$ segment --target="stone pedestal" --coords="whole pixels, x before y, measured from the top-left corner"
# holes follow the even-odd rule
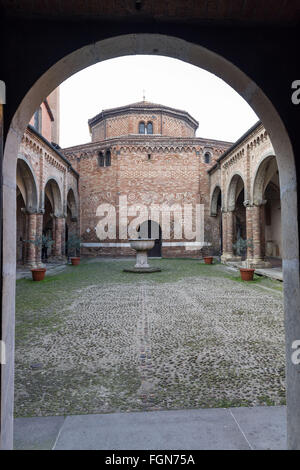
[[[155,240],[149,239],[142,239],[138,239],[130,240],[131,249],[132,248],[136,250],[136,263],[134,268],[123,269],[126,272],[147,273],[154,272],[158,272],[162,270],[159,268],[149,266],[148,261],[148,251],[154,247]]]
[[[136,256],[136,261],[135,268],[149,268],[147,250],[143,251],[137,251]]]

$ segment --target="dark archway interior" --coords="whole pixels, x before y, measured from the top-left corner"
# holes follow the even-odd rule
[[[155,244],[153,248],[148,252],[148,257],[161,257],[162,237],[162,231],[160,226],[157,222],[150,220],[143,222],[139,228],[138,232],[140,233],[141,238],[155,238]]]
[[[236,201],[235,220],[235,237],[236,241],[240,237],[244,239],[246,238],[246,209],[244,205],[244,189],[242,189],[238,196]]]
[[[16,251],[17,249],[16,258],[17,264],[23,264],[25,259],[25,253],[26,245],[25,241],[26,237],[26,232],[25,203],[23,197],[18,187],[17,186],[16,203],[16,222],[17,226],[16,243]]]
[[[44,210],[45,210],[43,218],[43,235],[52,239],[52,241],[54,236],[53,231],[53,210],[52,205],[47,195],[45,195],[45,203]],[[48,260],[49,256],[50,256],[52,251],[52,247],[46,248],[47,247],[42,247],[42,260],[44,261]]]

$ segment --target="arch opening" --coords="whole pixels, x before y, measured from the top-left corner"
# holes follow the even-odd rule
[[[292,147],[287,133],[279,115],[264,93],[242,71],[222,57],[202,47],[177,38],[154,34],[141,34],[116,37],[83,47],[58,62],[41,77],[27,93],[13,118],[6,141],[4,155],[4,174],[3,179],[4,219],[8,222],[4,225],[3,240],[4,247],[3,256],[4,288],[3,297],[3,309],[5,333],[10,335],[7,366],[4,367],[2,378],[2,405],[2,432],[3,448],[10,448],[12,441],[12,412],[13,400],[10,389],[6,386],[13,374],[13,333],[8,325],[13,324],[14,312],[15,252],[15,221],[14,217],[16,200],[15,190],[16,180],[16,164],[19,146],[26,127],[35,110],[45,97],[65,79],[83,68],[105,59],[130,54],[149,54],[158,49],[162,55],[178,58],[216,74],[230,85],[244,98],[261,119],[270,136],[274,146],[279,172],[283,230],[282,237],[282,251],[285,282],[285,311],[288,324],[293,322],[296,326],[293,330],[287,329],[287,348],[296,334],[300,337],[300,325],[297,316],[299,301],[299,246],[298,237],[296,176]],[[299,437],[292,436],[291,431],[300,421],[300,411],[294,412],[293,403],[297,403],[300,386],[300,379],[292,365],[288,363],[287,371],[289,379],[293,381],[290,395],[288,392],[288,425],[290,444],[293,448],[300,448]],[[54,185],[45,192],[57,216],[62,209],[61,200],[58,196],[61,192]],[[292,297],[286,294],[291,291],[295,293]],[[230,205],[233,199],[230,192],[229,199]],[[237,200],[234,198],[234,209]],[[289,412],[293,407],[293,414]]]

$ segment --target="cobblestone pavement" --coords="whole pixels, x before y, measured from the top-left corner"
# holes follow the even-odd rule
[[[284,404],[285,391],[284,382],[284,334],[282,294],[252,287],[221,277],[194,277],[170,283],[156,283],[140,277],[136,283],[93,285],[78,290],[76,300],[60,309],[60,324],[43,334],[42,329],[33,330],[29,338],[18,346],[16,353],[16,416],[40,416],[162,409],[180,409],[184,408],[271,405]]]

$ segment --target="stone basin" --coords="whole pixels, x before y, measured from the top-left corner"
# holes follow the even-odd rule
[[[138,239],[131,239],[130,242],[130,246],[137,251],[148,251],[153,248],[155,243],[155,239],[151,239],[142,238]]]
[[[143,238],[137,239],[130,239],[130,247],[136,250],[136,263],[134,267],[128,269],[124,269],[125,272],[129,272],[146,273],[161,271],[161,269],[159,268],[149,266],[148,261],[148,251],[152,249],[155,243],[155,239]]]

